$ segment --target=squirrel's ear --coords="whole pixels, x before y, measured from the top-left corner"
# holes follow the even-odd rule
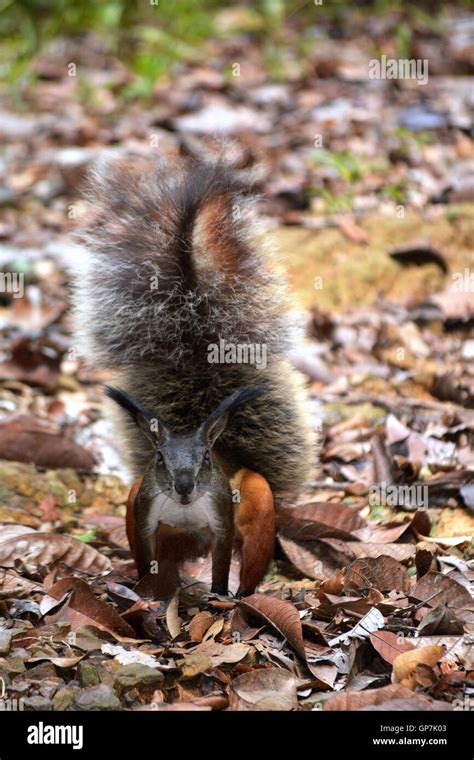
[[[206,438],[211,447],[225,429],[231,414],[245,404],[262,395],[265,391],[264,387],[258,386],[253,387],[245,387],[241,388],[228,397],[215,408],[201,427],[201,432]]]
[[[105,386],[105,395],[115,402],[129,414],[137,425],[154,445],[159,445],[163,439],[165,434],[165,428],[155,415],[147,409],[131,395],[117,388]]]

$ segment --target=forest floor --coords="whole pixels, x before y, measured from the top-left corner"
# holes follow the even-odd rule
[[[396,56],[393,14],[321,26],[314,37],[290,29],[274,51],[260,45],[249,15],[223,11],[216,17],[222,33],[202,47],[202,58],[182,63],[156,84],[147,102],[134,96],[135,76],[93,37],[53,45],[34,61],[35,81],[13,91],[4,87],[1,110],[0,257],[5,286],[0,294],[1,357],[0,374],[0,673],[9,697],[27,710],[213,710],[469,709],[474,700],[473,657],[474,609],[469,589],[474,570],[474,396],[473,143],[469,117],[472,98],[466,30],[473,19],[454,12],[437,27],[420,18],[407,53],[430,62],[429,81],[368,79],[367,68],[376,46]],[[243,600],[210,594],[208,560],[187,567],[183,590],[169,605],[139,596],[125,532],[125,505],[130,482],[103,406],[102,383],[110,377],[87,366],[78,354],[70,308],[70,267],[79,253],[71,238],[88,207],[79,190],[90,163],[103,154],[151,157],[178,152],[185,138],[198,151],[230,145],[257,166],[261,213],[268,237],[279,247],[307,332],[291,359],[308,381],[311,414],[320,439],[311,482],[298,502],[280,511],[275,559],[257,593]]]

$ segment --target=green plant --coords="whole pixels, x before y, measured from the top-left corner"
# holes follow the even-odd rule
[[[383,192],[396,203],[401,204],[406,203],[407,197],[407,188],[402,182],[397,185],[386,184],[383,188]]]
[[[312,196],[321,198],[324,204],[323,214],[334,214],[352,210],[353,206],[353,197],[351,193],[343,193],[335,194],[327,188],[314,188],[311,194]]]
[[[322,149],[314,153],[313,157],[316,163],[334,169],[340,177],[349,183],[355,182],[361,179],[363,175],[363,165],[359,158],[349,151],[344,151],[338,152]]]
[[[406,20],[398,23],[395,29],[395,35],[396,57],[399,59],[409,59],[411,54],[412,30]]]
[[[200,44],[214,33],[213,14],[220,5],[219,0],[160,0],[154,5],[136,0],[108,0],[102,3],[85,0],[0,0],[0,33],[4,41],[0,45],[0,67],[4,79],[14,81],[28,73],[31,59],[51,41],[59,37],[73,38],[89,33],[98,34],[105,50],[116,55],[129,64],[141,80],[138,84],[138,89],[149,90],[156,78],[166,71],[175,61],[198,57]]]

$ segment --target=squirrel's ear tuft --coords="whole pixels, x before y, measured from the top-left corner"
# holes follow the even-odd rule
[[[210,444],[213,446],[216,440],[226,428],[230,415],[239,408],[255,399],[263,394],[266,390],[261,386],[256,386],[252,387],[242,387],[221,402],[213,411],[202,425],[201,430]]]
[[[105,395],[116,403],[128,413],[137,425],[154,445],[158,445],[163,439],[165,432],[165,428],[154,414],[147,409],[131,395],[120,389],[109,386],[105,386]]]

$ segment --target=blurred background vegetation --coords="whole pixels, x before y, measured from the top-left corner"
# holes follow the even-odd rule
[[[315,43],[314,28],[310,25],[314,18],[314,6],[318,5],[318,18],[331,21],[334,28],[357,16],[397,13],[399,18],[394,33],[397,52],[400,56],[408,55],[416,24],[421,23],[435,32],[442,22],[445,4],[436,0],[423,0],[415,4],[401,0],[360,0],[349,3],[345,0],[260,0],[236,3],[219,0],[111,0],[104,2],[89,0],[0,0],[0,76],[6,83],[16,83],[20,80],[34,81],[35,71],[29,66],[31,59],[54,41],[63,38],[80,40],[89,35],[96,35],[109,54],[117,57],[136,74],[136,83],[126,94],[140,97],[149,95],[155,82],[177,62],[198,62],[202,56],[202,44],[209,39],[222,37],[229,33],[227,25],[222,26],[215,14],[226,9],[237,14],[232,29],[232,35],[238,28],[262,46],[264,57],[273,78],[279,80],[278,54],[285,45],[288,22],[297,31],[299,53],[304,56],[306,47]],[[448,6],[470,7],[470,0],[458,0]]]

